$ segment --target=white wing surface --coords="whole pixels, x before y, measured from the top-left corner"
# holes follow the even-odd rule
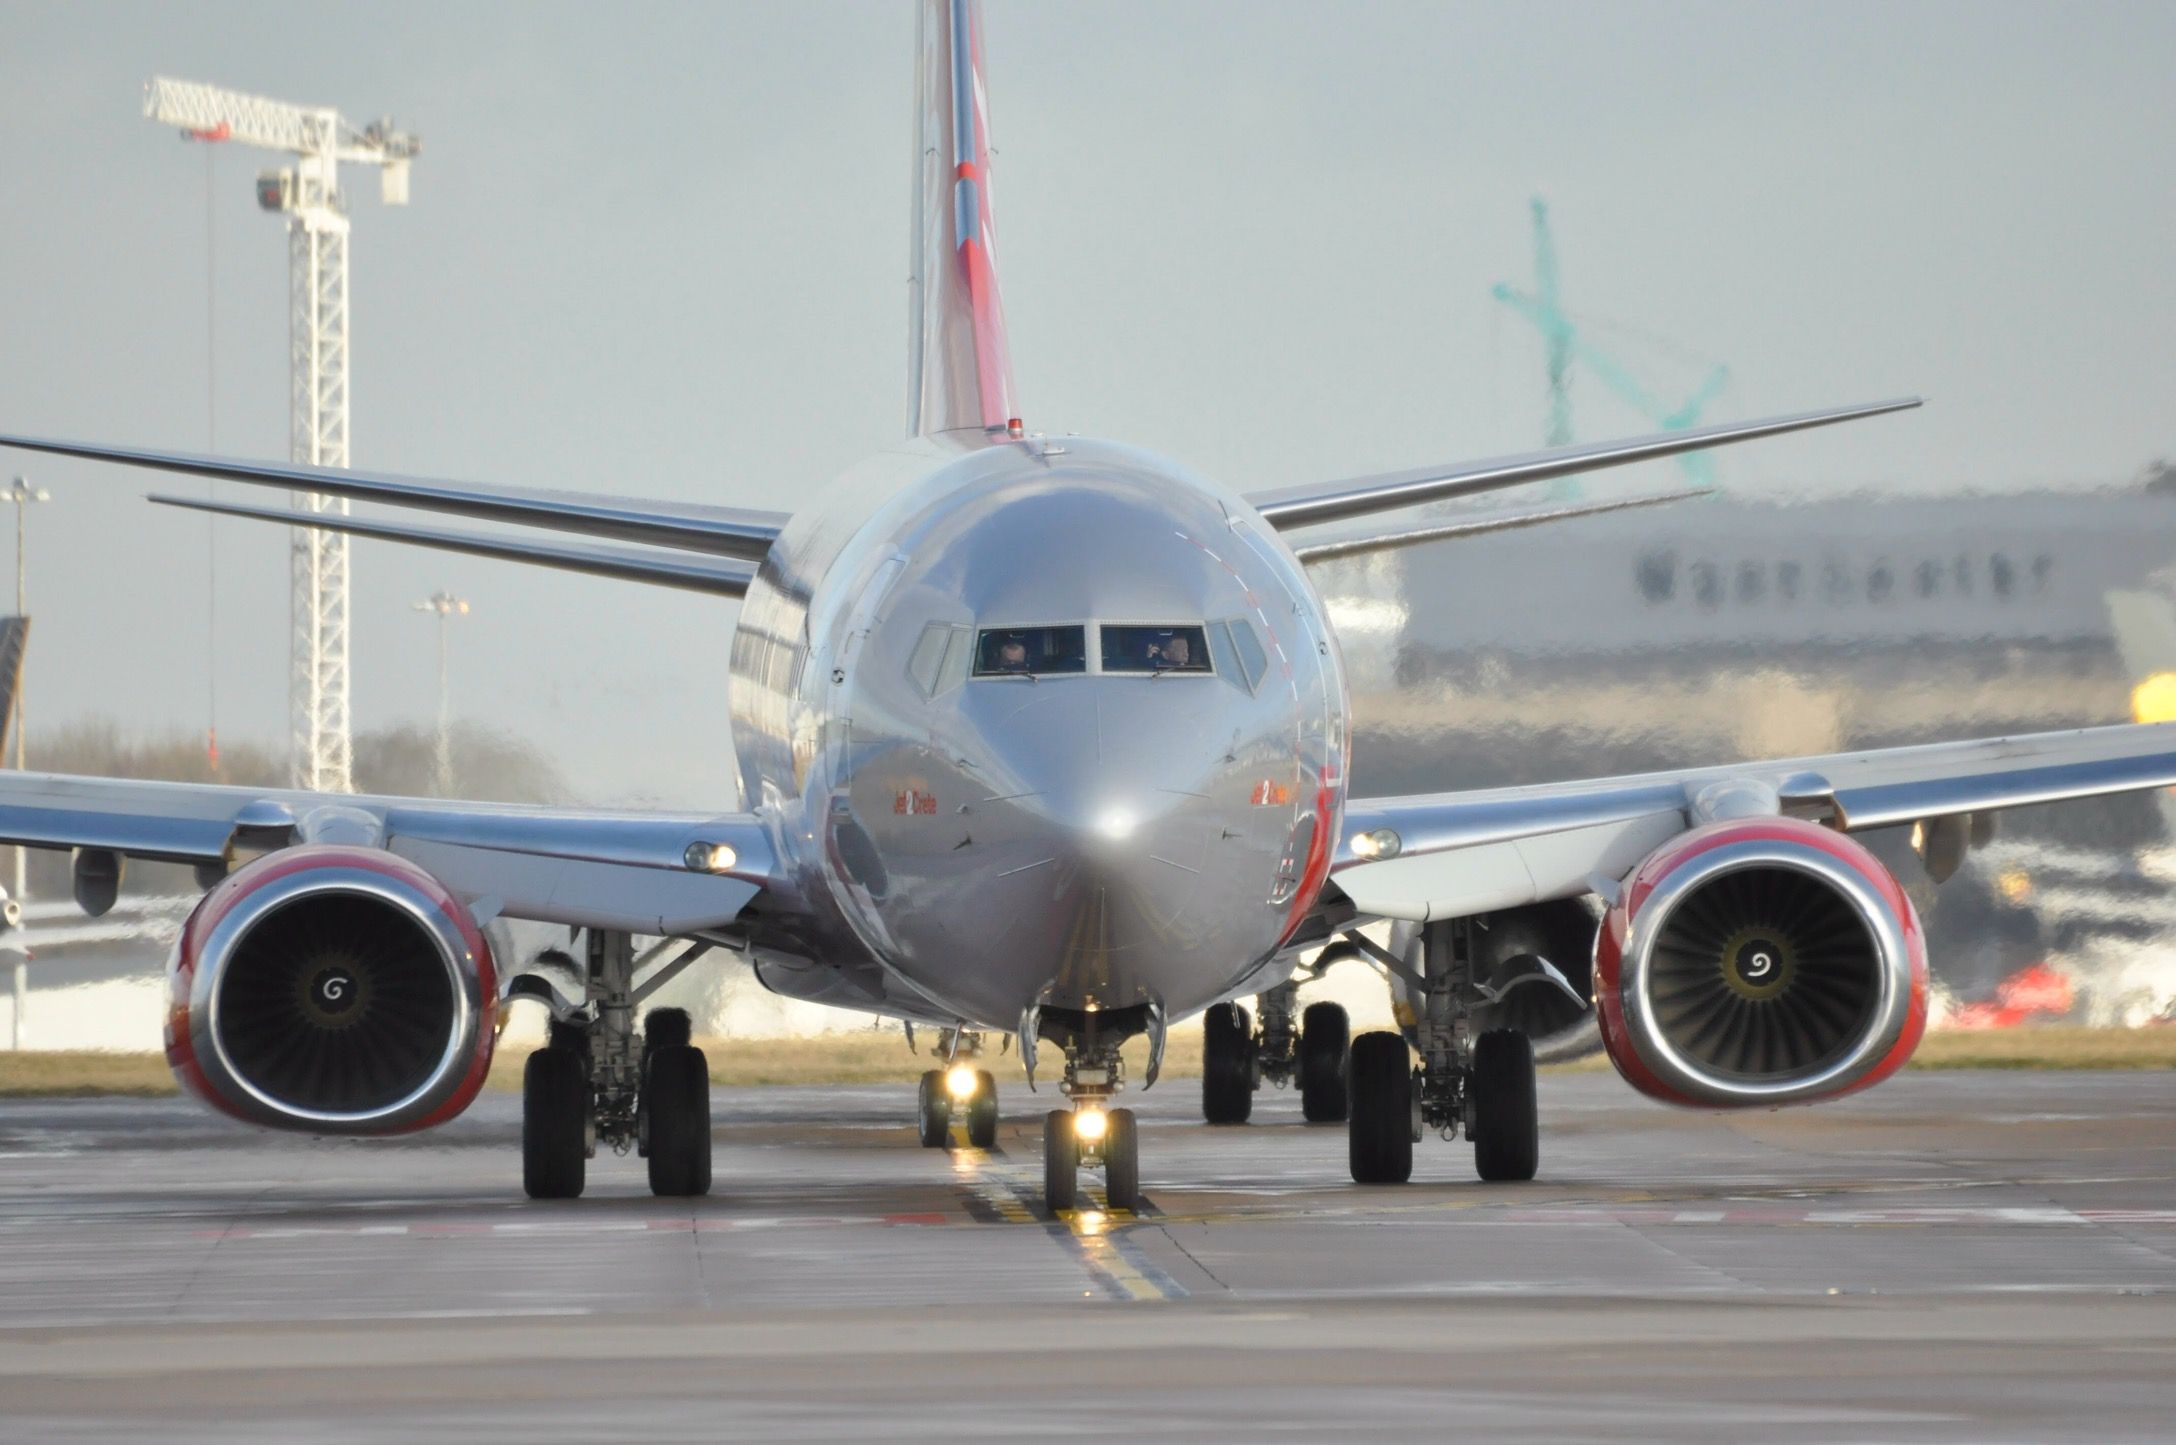
[[[1605,893],[1651,851],[1685,829],[1722,818],[1785,814],[1824,822],[1847,831],[1915,823],[1929,825],[2012,807],[2176,785],[2176,724],[2116,726],[1691,769],[1538,786],[1350,801],[1332,864],[1332,885],[1363,916],[1410,920],[1455,917],[1591,892]]]
[[[418,863],[481,913],[648,934],[679,934],[728,926],[771,880],[775,856],[765,828],[749,814],[641,813],[359,796],[10,772],[0,776],[0,842],[52,849],[81,849],[223,869],[267,851],[300,843],[327,842],[382,847]]]

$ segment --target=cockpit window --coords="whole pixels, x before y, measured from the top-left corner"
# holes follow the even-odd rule
[[[1173,671],[1208,674],[1212,669],[1204,626],[1196,624],[1180,625],[1105,625],[1100,628],[1101,664],[1105,673],[1135,672],[1160,673]]]
[[[981,631],[976,648],[974,673],[976,677],[1081,673],[1086,671],[1085,629],[1081,625],[992,628]]]
[[[970,628],[933,621],[925,627],[910,655],[906,671],[923,693],[935,696],[951,690],[965,678],[971,653]]]
[[[951,640],[951,629],[943,623],[930,623],[924,628],[910,656],[907,668],[909,675],[925,694],[934,694],[937,690],[944,657]]]
[[[1247,689],[1252,692],[1259,688],[1268,668],[1267,658],[1251,623],[1244,618],[1234,618],[1228,623]]]

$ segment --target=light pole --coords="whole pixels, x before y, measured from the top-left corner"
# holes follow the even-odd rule
[[[437,615],[438,623],[438,714],[434,764],[435,786],[440,797],[452,792],[452,776],[450,731],[449,624],[452,617],[470,612],[470,603],[441,589],[424,601],[413,604],[414,610]]]
[[[49,492],[33,486],[20,474],[0,497],[16,507],[16,616],[27,626],[26,549],[26,528],[29,505],[50,500]],[[11,1048],[18,1051],[22,1048],[27,997],[27,940],[18,936],[12,979]],[[23,669],[19,666],[12,698],[12,721],[15,770],[22,771],[25,765]],[[12,898],[21,908],[26,890],[27,850],[18,846],[14,851]]]

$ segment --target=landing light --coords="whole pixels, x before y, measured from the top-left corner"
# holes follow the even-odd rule
[[[1108,1115],[1100,1109],[1085,1109],[1076,1114],[1076,1133],[1078,1138],[1091,1142],[1101,1140],[1107,1132]]]
[[[945,1080],[947,1091],[955,1100],[965,1100],[971,1098],[977,1090],[979,1081],[975,1070],[965,1065],[956,1065],[948,1070]]]
[[[684,855],[684,863],[691,871],[721,874],[731,871],[737,865],[737,852],[730,844],[697,842],[689,844]]]
[[[1136,820],[1132,814],[1122,809],[1114,809],[1103,814],[1096,822],[1097,831],[1107,838],[1117,841],[1130,837],[1136,827]]]
[[[1402,850],[1402,839],[1394,829],[1384,828],[1354,835],[1350,847],[1354,855],[1362,860],[1382,861],[1397,857]]]

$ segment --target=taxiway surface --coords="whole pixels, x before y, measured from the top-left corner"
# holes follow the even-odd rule
[[[585,1199],[540,1205],[519,1198],[517,1101],[497,1094],[437,1134],[382,1143],[311,1141],[228,1125],[179,1100],[0,1104],[0,1433],[8,1437],[658,1439],[1441,1437],[1749,1439],[2167,1439],[2176,1429],[2176,1074],[1917,1073],[1828,1108],[1736,1116],[1678,1113],[1642,1101],[1611,1076],[1546,1076],[1542,1178],[1527,1186],[1477,1184],[1467,1146],[1423,1142],[1411,1186],[1361,1189],[1347,1182],[1343,1130],[1302,1126],[1294,1097],[1265,1091],[1247,1128],[1202,1127],[1192,1080],[1137,1095],[1148,1205],[1140,1216],[1049,1219],[1038,1207],[1040,1099],[1015,1091],[997,1151],[925,1151],[913,1143],[906,1087],[718,1089],[715,1196],[694,1202],[651,1199],[637,1158],[595,1161]]]

